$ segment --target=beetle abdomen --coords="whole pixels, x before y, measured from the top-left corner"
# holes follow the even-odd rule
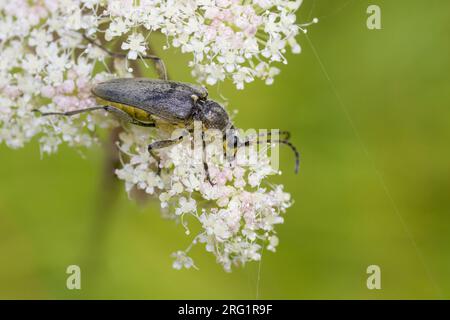
[[[134,119],[144,122],[153,122],[154,119],[153,119],[151,114],[150,113],[138,108],[120,103],[105,100],[101,98],[97,97],[97,103],[100,105],[106,106],[110,106],[114,107],[123,111],[133,118]]]
[[[207,93],[206,89],[189,84],[177,82],[143,78],[119,78],[100,83],[93,88],[93,94],[104,100],[134,107],[142,110],[148,113],[165,119],[171,121],[182,121],[190,118],[194,104],[192,96],[195,95],[202,99],[206,99]]]

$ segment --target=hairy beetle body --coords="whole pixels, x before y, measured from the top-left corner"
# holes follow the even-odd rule
[[[96,100],[99,105],[110,106],[114,107],[123,111],[129,115],[133,118],[137,120],[145,122],[149,122],[154,121],[154,116],[150,113],[140,108],[120,103],[110,101],[97,97]]]
[[[92,91],[102,105],[111,105],[124,111],[134,118],[144,121],[149,121],[148,115],[153,115],[168,121],[177,123],[191,120],[193,111],[195,106],[195,100],[191,97],[195,96],[202,100],[206,100],[207,96],[206,89],[190,84],[172,81],[142,78],[121,78],[114,79],[97,84]]]

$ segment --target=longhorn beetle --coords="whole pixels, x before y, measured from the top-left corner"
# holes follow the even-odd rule
[[[199,120],[202,124],[202,132],[207,129],[215,129],[221,131],[225,137],[229,130],[232,134],[232,140],[229,146],[235,149],[252,144],[249,140],[240,141],[237,136],[233,125],[226,110],[218,103],[208,99],[208,93],[206,88],[186,83],[167,80],[166,70],[162,60],[155,56],[145,56],[144,59],[151,59],[155,61],[163,79],[135,78],[119,78],[99,83],[93,87],[92,92],[96,99],[99,106],[65,112],[54,112],[40,113],[44,116],[55,115],[70,116],[96,110],[104,110],[114,113],[121,119],[132,124],[145,127],[157,127],[161,123],[167,123],[184,127],[191,131],[193,122]],[[160,169],[159,163],[160,160],[155,150],[173,145],[182,141],[184,134],[174,139],[162,140],[153,142],[148,145],[148,150],[158,163],[158,173]],[[296,148],[289,140],[290,133],[282,130],[281,134],[285,135],[284,139],[273,141],[289,146],[295,154],[295,172],[298,173],[299,163],[299,154]],[[116,57],[125,57],[125,55],[112,52],[90,39],[85,37],[90,42]],[[208,169],[208,165],[204,159],[203,163],[207,179],[211,182]],[[205,150],[206,144],[203,133],[202,136],[203,148]],[[266,143],[270,142],[270,133],[268,133]]]

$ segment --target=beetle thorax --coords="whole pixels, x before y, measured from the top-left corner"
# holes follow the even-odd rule
[[[196,120],[200,120],[205,128],[210,129],[216,129],[224,132],[230,128],[231,124],[228,113],[226,111],[220,104],[211,100],[206,101],[197,105],[199,109],[196,115]]]

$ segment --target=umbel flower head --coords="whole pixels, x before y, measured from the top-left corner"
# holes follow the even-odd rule
[[[188,236],[191,232],[189,226],[189,222],[200,224],[202,231],[195,235],[188,248],[173,255],[175,268],[194,266],[192,259],[188,257],[188,253],[195,244],[204,244],[206,251],[213,253],[226,270],[230,271],[232,265],[241,265],[247,262],[260,260],[262,246],[274,252],[278,242],[274,226],[284,222],[283,213],[291,204],[290,195],[284,192],[281,185],[270,185],[264,182],[264,178],[280,173],[273,168],[265,152],[258,153],[258,161],[251,161],[251,157],[237,157],[232,164],[219,160],[221,144],[209,143],[206,151],[209,156],[207,160],[212,185],[206,178],[202,160],[202,152],[192,147],[194,136],[186,137],[183,142],[161,152],[161,172],[158,176],[154,169],[157,164],[147,151],[148,141],[152,141],[160,132],[131,127],[120,135],[119,149],[127,160],[116,173],[119,178],[125,181],[127,191],[131,192],[134,188],[140,189],[151,195],[158,195],[162,208],[168,216],[181,222]],[[162,139],[161,135],[155,139]]]
[[[152,32],[163,34],[167,40],[164,49],[175,48],[192,56],[189,66],[198,82],[210,85],[229,79],[240,89],[258,77],[270,85],[279,71],[274,65],[286,62],[285,51],[301,52],[295,37],[303,28],[295,22],[295,13],[302,1],[276,0],[108,0],[19,0],[15,1],[0,1],[0,142],[12,148],[20,148],[36,136],[42,153],[55,153],[62,142],[74,147],[89,147],[97,144],[99,129],[110,129],[120,124],[116,118],[102,111],[70,117],[40,117],[34,110],[45,112],[66,112],[97,105],[90,91],[96,83],[118,76],[133,76],[127,62],[149,54]],[[162,174],[157,173],[154,160],[148,153],[146,147],[149,143],[166,135],[158,129],[145,129],[126,126],[118,142],[122,158],[122,167],[115,173],[125,182],[126,190],[140,189],[159,198],[163,209],[190,231],[188,224],[198,223],[202,231],[194,236],[187,250],[176,252],[174,268],[193,267],[194,263],[187,254],[193,245],[202,243],[228,271],[232,265],[260,259],[263,246],[273,251],[278,243],[274,226],[283,222],[282,215],[291,202],[281,186],[274,186],[265,182],[265,177],[279,173],[262,160],[256,164],[226,166],[218,162],[210,164],[212,185],[206,181],[202,167],[194,165],[189,153],[189,138],[183,143],[160,151]],[[110,57],[107,52],[89,42],[87,38],[95,39],[110,49],[116,47],[126,53],[126,61]]]
[[[300,53],[301,49],[295,38],[302,29],[302,25],[296,24],[296,12],[302,2],[301,0],[250,0],[246,1],[236,0],[141,0],[138,5],[133,1],[110,1],[101,15],[110,18],[109,24],[99,26],[108,41],[124,36],[128,39],[122,44],[122,49],[129,50],[128,59],[134,59],[145,53],[146,34],[158,30],[167,37],[166,49],[172,47],[180,48],[183,53],[193,54],[190,65],[193,69],[193,75],[201,82],[213,85],[229,77],[239,89],[243,89],[245,83],[252,82],[256,77],[265,80],[266,84],[271,84],[274,78],[280,71],[273,63],[287,63],[285,53],[289,50],[294,53]]]

